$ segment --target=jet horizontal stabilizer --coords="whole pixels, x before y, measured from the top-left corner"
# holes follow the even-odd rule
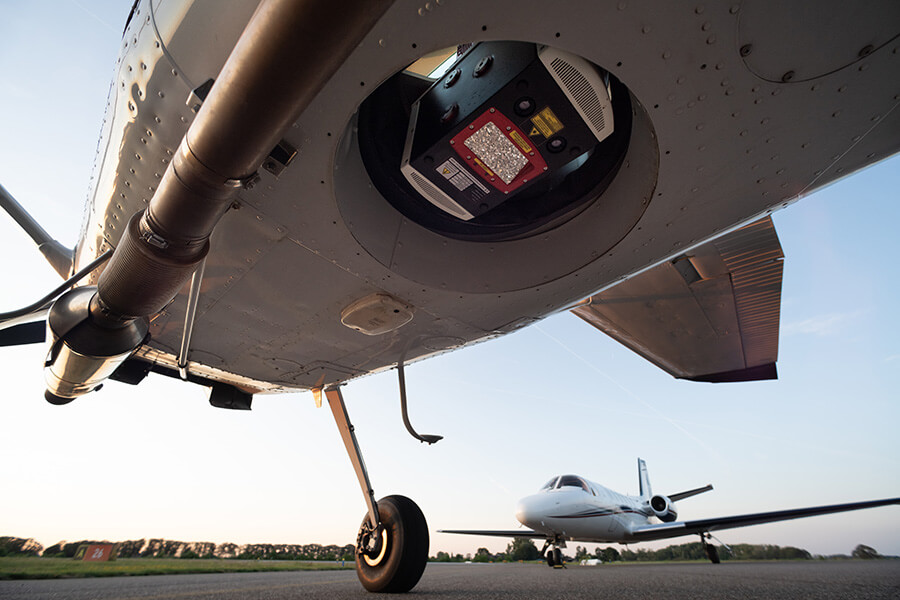
[[[702,487],[678,493],[669,495],[668,498],[675,502],[712,490],[713,488],[712,484],[708,484]]]

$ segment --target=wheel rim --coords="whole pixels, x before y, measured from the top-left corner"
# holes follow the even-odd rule
[[[381,540],[379,552],[374,558],[364,553],[363,556],[364,561],[371,567],[379,565],[385,556],[387,548],[387,531],[382,528]]]

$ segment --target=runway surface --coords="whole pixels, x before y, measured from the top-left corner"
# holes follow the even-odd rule
[[[708,564],[605,565],[554,570],[542,565],[508,564],[430,564],[418,586],[406,597],[499,599],[598,598],[634,599],[657,598],[668,600],[687,598],[745,599],[750,598],[785,599],[900,599],[900,560],[871,561],[799,562]],[[211,598],[277,600],[292,598],[339,600],[345,598],[388,598],[388,595],[370,596],[361,588],[353,571],[285,572],[181,575],[26,581],[0,581],[0,599],[30,600],[49,599],[88,600],[126,599],[157,600],[207,599]]]

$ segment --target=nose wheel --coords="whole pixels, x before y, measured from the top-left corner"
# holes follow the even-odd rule
[[[554,546],[546,552],[545,558],[547,562],[550,567],[555,568],[566,568],[563,559],[562,554],[559,548]]]

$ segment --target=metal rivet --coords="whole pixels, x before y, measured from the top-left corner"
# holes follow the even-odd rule
[[[740,55],[743,57],[749,56],[752,52],[752,44],[746,44],[740,48]]]

